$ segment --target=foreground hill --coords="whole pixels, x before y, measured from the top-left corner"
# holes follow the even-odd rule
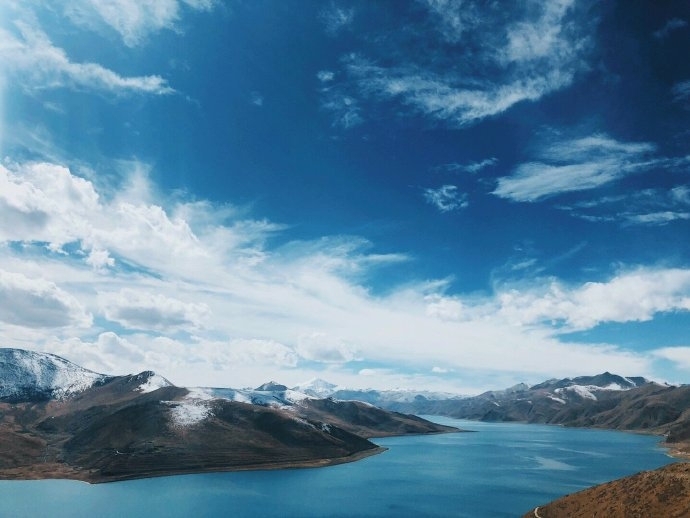
[[[574,494],[566,496],[529,512],[523,517],[560,518],[588,518],[595,517],[618,518],[643,517],[684,518],[690,516],[690,463],[675,463],[656,470],[644,472],[590,488]]]
[[[353,460],[381,451],[368,437],[414,433],[439,433],[456,430],[414,417],[382,410],[363,403],[330,401],[324,402],[274,383],[264,385],[255,390],[211,389],[190,389],[173,386],[168,380],[150,371],[128,376],[106,376],[88,371],[56,356],[15,349],[0,349],[0,478],[69,478],[97,482],[180,473],[241,469],[268,469],[302,466],[318,466]]]

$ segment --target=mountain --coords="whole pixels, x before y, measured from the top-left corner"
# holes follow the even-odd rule
[[[98,482],[171,474],[241,469],[269,469],[304,466],[318,466],[353,460],[382,451],[368,438],[409,433],[439,433],[457,430],[420,419],[379,409],[363,403],[320,400],[273,382],[262,385],[256,389],[188,388],[176,387],[165,378],[151,371],[125,376],[107,376],[83,369],[57,356],[14,349],[0,349],[0,374],[2,381],[0,398],[0,478],[67,478]]]
[[[336,400],[359,401],[390,410],[398,410],[407,404],[418,400],[425,401],[443,401],[459,399],[463,397],[456,394],[444,392],[418,391],[403,389],[382,390],[368,389],[363,390],[343,388],[321,379],[316,378],[306,383],[293,387],[293,390],[315,397],[322,398],[329,397]]]
[[[649,517],[673,517],[682,518],[690,515],[690,463],[674,463],[653,471],[647,471],[590,488],[564,497],[530,511],[523,518],[532,518],[536,516],[544,518],[587,518],[600,516],[610,518]]]
[[[522,383],[503,390],[488,391],[477,396],[450,400],[424,400],[418,399],[411,403],[401,406],[399,410],[421,414],[439,414],[459,418],[489,421],[519,421],[537,423],[565,424],[575,426],[592,426],[597,424],[587,420],[592,412],[615,409],[618,402],[646,387],[651,391],[670,388],[639,377],[628,378],[606,372],[593,376],[584,376],[573,378],[553,379],[531,386]]]
[[[37,400],[60,399],[87,389],[95,385],[105,383],[109,377],[80,367],[60,357],[51,354],[8,348],[0,349],[0,399],[15,402]]]
[[[337,385],[331,383],[320,378],[316,378],[294,387],[293,390],[318,398],[325,398],[331,396],[338,389]]]

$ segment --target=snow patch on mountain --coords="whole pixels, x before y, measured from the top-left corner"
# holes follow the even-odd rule
[[[307,399],[314,399],[310,395],[291,389],[287,389],[283,386],[272,382],[269,384],[265,384],[256,389],[208,388],[210,387],[188,389],[196,394],[203,394],[207,397],[213,399],[220,399],[262,406],[287,409]],[[277,390],[258,390],[263,388],[275,389]]]
[[[575,385],[570,386],[556,389],[554,392],[558,394],[563,394],[566,392],[571,392],[581,397],[586,399],[597,400],[596,395],[592,392],[600,387]]]
[[[198,389],[188,389],[188,394],[180,401],[164,401],[163,403],[170,407],[171,421],[174,428],[182,428],[192,426],[212,416],[213,414],[210,403],[216,398],[203,389]]]
[[[185,402],[165,402],[171,406],[170,410],[172,421],[174,427],[186,427],[194,425],[204,420],[212,415],[212,411],[206,402],[202,401],[187,401]]]

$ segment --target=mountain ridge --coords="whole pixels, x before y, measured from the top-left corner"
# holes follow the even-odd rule
[[[92,372],[54,355],[16,349],[0,349],[0,377],[3,381],[0,407],[0,479],[71,478],[95,483],[144,477],[197,472],[318,466],[351,461],[383,451],[368,438],[391,435],[454,432],[455,428],[435,424],[416,417],[375,408],[363,403],[330,401],[327,407],[315,407],[316,399],[273,382],[254,389],[205,389],[177,387],[163,377],[151,371],[122,376],[108,376]]]

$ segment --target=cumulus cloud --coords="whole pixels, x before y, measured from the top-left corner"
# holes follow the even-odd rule
[[[177,299],[144,291],[131,289],[124,289],[115,293],[101,293],[100,297],[104,315],[108,320],[116,322],[126,328],[136,329],[166,331],[170,332],[176,329],[192,329],[201,328],[209,312],[208,305],[201,303],[186,303]]]
[[[661,311],[687,310],[690,275],[681,270],[631,272],[606,282],[571,287],[555,281],[540,291],[543,280],[517,291],[499,290],[488,301],[443,294],[448,283],[433,282],[395,287],[386,295],[373,295],[364,281],[373,269],[410,260],[403,254],[380,254],[363,238],[335,236],[309,241],[295,241],[272,248],[265,237],[283,228],[269,222],[243,219],[242,212],[204,202],[156,201],[141,177],[117,193],[108,192],[56,165],[24,164],[5,170],[6,186],[14,196],[1,198],[23,218],[41,210],[40,225],[23,223],[31,232],[19,236],[0,217],[0,228],[5,244],[2,261],[8,276],[0,317],[10,326],[0,327],[0,338],[6,343],[30,343],[107,372],[153,368],[177,380],[206,379],[210,371],[219,385],[231,386],[252,376],[285,375],[300,365],[319,365],[343,378],[348,365],[361,360],[383,365],[411,365],[427,375],[436,366],[463,371],[470,369],[564,375],[606,369],[645,372],[647,359],[609,345],[562,344],[554,335],[564,329],[581,329],[605,321],[646,319]],[[102,333],[92,338],[80,326],[90,323],[92,312],[104,316],[98,324],[118,323],[120,336]],[[33,253],[37,244],[50,239],[49,228],[61,251],[47,256]],[[62,194],[63,207],[54,207],[46,198],[51,188]],[[61,279],[60,286],[36,278]],[[47,326],[57,326],[57,331],[41,331]]]
[[[510,176],[499,178],[494,194],[499,197],[522,202],[534,202],[560,193],[593,189],[631,174],[644,171],[667,164],[667,160],[648,158],[655,149],[653,144],[644,142],[638,143],[620,142],[606,135],[596,134],[589,136],[552,142],[540,149],[537,155],[537,161],[520,164]]]
[[[174,91],[162,77],[156,75],[127,77],[121,75],[96,63],[79,63],[72,61],[64,50],[55,46],[44,32],[23,22],[16,22],[17,32],[12,32],[6,28],[0,28],[0,73],[11,78],[29,90],[66,87],[93,90],[116,94],[140,93],[157,94],[169,94]]]
[[[356,348],[349,344],[343,339],[339,337],[331,336],[326,333],[316,332],[300,335],[296,349],[300,356],[308,360],[326,363],[344,363],[352,361],[357,358]]]
[[[20,273],[0,270],[0,321],[7,324],[32,328],[48,328],[72,326],[87,327],[92,323],[92,317],[75,297],[52,282],[42,278],[30,278]]]
[[[8,169],[0,164],[0,206],[3,216],[0,220],[0,240],[11,241],[43,241],[49,243],[55,248],[88,234],[89,218],[99,210],[99,197],[90,181],[72,175],[67,168],[53,164],[41,163],[28,163]]]
[[[235,339],[230,341],[227,348],[227,360],[232,363],[249,364],[256,364],[263,365],[268,364],[286,367],[294,367],[298,364],[299,356],[294,349],[274,340],[256,339]]]
[[[451,212],[468,206],[467,194],[458,192],[457,186],[453,185],[444,185],[438,188],[428,188],[423,191],[423,195],[427,202],[434,206],[441,212]]]
[[[658,312],[690,311],[690,270],[680,269],[640,269],[620,274],[605,282],[588,282],[580,286],[571,287],[554,280],[542,289],[511,289],[497,293],[498,313],[509,322],[521,325],[532,325],[553,323],[567,331],[591,329],[604,322],[650,321]]]

